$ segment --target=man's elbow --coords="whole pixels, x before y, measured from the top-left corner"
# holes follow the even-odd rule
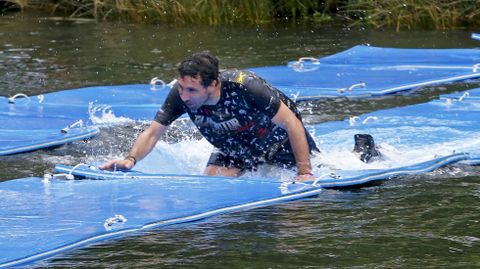
[[[290,122],[284,125],[286,126],[284,128],[290,136],[290,134],[304,134],[304,128],[303,124],[300,120],[296,119],[296,120]]]

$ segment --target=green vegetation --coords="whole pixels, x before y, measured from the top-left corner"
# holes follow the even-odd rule
[[[222,24],[246,23],[253,24],[268,23],[276,21],[312,21],[316,23],[327,23],[333,20],[343,20],[353,25],[365,25],[376,28],[393,27],[398,30],[415,28],[444,29],[462,27],[474,27],[480,25],[480,9],[479,0],[308,0],[43,0],[0,0],[0,9],[4,11],[15,9],[39,9],[44,10],[56,16],[60,15],[72,18],[92,18],[98,20],[118,20],[142,23],[168,23],[185,24],[189,23]]]
[[[346,14],[355,21],[353,24],[358,24],[363,23],[376,28],[389,27],[395,27],[396,30],[418,28],[443,30],[444,29],[464,27],[474,27],[480,25],[480,4],[479,0],[350,0],[345,7]]]
[[[222,24],[245,23],[257,24],[269,22],[279,19],[287,19],[292,20],[313,18],[313,14],[321,9],[319,1],[283,0],[160,0],[47,0],[43,1],[33,0],[0,0],[0,8],[2,2],[24,9],[42,9],[54,15],[60,15],[75,18],[94,18],[98,20],[117,20],[152,23],[191,23]]]

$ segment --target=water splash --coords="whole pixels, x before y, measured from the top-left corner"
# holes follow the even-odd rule
[[[120,124],[131,123],[135,121],[131,119],[126,117],[117,117],[112,110],[111,106],[102,104],[96,104],[90,101],[88,111],[89,119],[93,124],[102,125]]]
[[[311,160],[314,174],[318,176],[340,170],[359,170],[388,169],[411,165],[438,157],[448,155],[457,152],[468,151],[474,148],[480,148],[480,139],[470,139],[459,146],[458,141],[453,141],[410,148],[396,145],[395,141],[382,142],[378,144],[380,151],[383,155],[381,159],[368,163],[362,162],[356,154],[352,152],[353,144],[335,141],[328,144],[324,143],[329,139],[321,140],[322,136],[314,138],[323,152],[314,155]],[[183,174],[191,174],[202,175],[213,148],[205,139],[198,140],[194,139],[186,139],[176,143],[158,142],[155,148],[146,158],[139,162],[135,169],[146,173]],[[253,179],[276,179],[283,182],[292,181],[295,177],[296,173],[295,169],[288,169],[270,165],[260,165],[256,171],[247,172],[241,177]]]
[[[378,169],[388,169],[411,165],[433,159],[442,156],[463,152],[467,152],[477,154],[480,147],[480,134],[470,135],[461,140],[445,141],[437,143],[427,143],[423,145],[416,145],[403,141],[392,135],[387,139],[388,136],[382,136],[377,142],[382,141],[384,142],[377,143],[379,150],[383,156],[381,159],[370,163],[365,163],[361,161],[356,154],[352,152],[353,148],[353,139],[348,135],[335,132],[334,136],[322,136],[316,137],[316,143],[323,152],[312,159],[312,165],[314,168],[314,173],[317,175],[333,170],[355,170]]]
[[[207,140],[203,138],[199,140],[190,138],[174,143],[169,143],[162,141],[158,142],[152,152],[148,155],[135,166],[135,170],[141,171],[145,173],[166,174],[183,174],[202,175],[206,166],[208,160],[213,149],[213,147]],[[262,165],[255,171],[249,171],[242,175],[243,178],[258,179],[273,178],[282,181],[291,181],[295,175],[295,171],[293,170],[270,165]]]
[[[191,139],[186,139],[176,143],[169,143],[162,141],[158,142],[152,152],[137,164],[136,169],[146,173],[185,174],[202,174],[207,162],[213,147],[206,139],[197,140]]]

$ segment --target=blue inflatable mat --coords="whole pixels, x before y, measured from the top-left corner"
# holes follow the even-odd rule
[[[321,177],[314,182],[311,182],[312,187],[336,188],[337,187],[351,187],[357,185],[362,185],[375,181],[384,180],[396,176],[425,173],[446,165],[466,160],[470,160],[470,155],[463,153],[458,153],[432,159],[422,162],[406,166],[387,169],[342,170],[329,170],[330,173],[325,178]],[[56,164],[55,170],[62,173],[61,176],[67,176],[71,175],[78,178],[101,179],[167,179],[174,175],[162,174],[151,174],[138,171],[101,171],[94,165],[82,164],[76,167],[61,165]],[[300,185],[310,185],[305,183],[297,183]]]
[[[46,181],[41,178],[24,178],[0,183],[0,268],[7,268],[33,262],[75,248],[111,238],[137,233],[142,231],[175,224],[189,222],[224,213],[268,205],[316,195],[321,192],[319,188],[304,184],[293,184],[282,186],[278,181],[237,179],[216,177],[165,175],[161,178],[101,180],[50,180]]]
[[[289,95],[296,96],[298,101],[317,99],[323,97],[335,97],[342,96],[363,98],[390,94],[410,90],[414,90],[423,86],[477,78],[480,77],[480,50],[476,49],[403,49],[366,46],[360,45],[336,54],[318,59],[314,58],[302,58],[295,62],[291,62],[286,66],[274,66],[254,68],[250,69]]]
[[[264,190],[267,185],[276,189],[278,197],[283,197],[286,192],[298,191],[310,194],[322,188],[355,186],[391,178],[396,176],[425,173],[449,164],[467,164],[471,165],[480,163],[479,147],[480,143],[480,126],[479,122],[480,102],[480,88],[467,92],[445,95],[438,99],[428,103],[384,110],[363,115],[349,120],[326,123],[308,127],[323,151],[320,168],[316,166],[317,157],[314,157],[315,173],[318,177],[314,182],[291,184],[279,182],[275,179],[255,178],[230,179],[236,182],[246,181],[250,188],[243,191],[244,201],[248,206],[251,202],[248,197]],[[181,178],[184,190],[164,186],[170,193],[162,193],[157,196],[183,201],[184,194],[196,204],[202,203],[202,199],[187,192],[191,187],[190,180],[196,176],[178,176],[166,174],[154,174],[143,172],[142,167],[143,159],[137,166],[137,171],[122,172],[101,171],[94,165],[79,165],[75,167],[56,165],[56,170],[67,175],[74,175],[98,180],[83,180],[84,184],[100,184],[94,182],[126,182],[133,181],[140,185],[145,184],[145,180],[149,182],[164,181]],[[354,159],[350,157],[352,146],[352,138],[355,133],[369,133],[375,138],[383,157],[370,164],[365,164],[359,161],[360,165],[354,163]],[[240,204],[225,206],[232,202],[228,196],[215,200],[210,200],[208,206],[194,216],[209,216],[218,211],[217,203],[222,213],[243,208]],[[116,185],[112,185],[113,191],[104,190],[103,195],[113,196],[130,205],[137,204],[131,199],[109,193],[116,191]],[[176,219],[174,223],[192,220],[187,213]],[[114,209],[104,215],[111,215],[121,212],[121,207],[114,204]],[[65,246],[56,250],[60,251],[71,248],[68,242],[64,242]],[[131,197],[137,197],[136,191],[133,187],[130,191]],[[206,181],[211,180],[217,182],[218,178],[200,177]],[[83,243],[88,243],[93,240],[83,238],[78,240]],[[110,232],[104,231],[103,238],[110,238]],[[169,166],[168,160],[162,159],[162,166]],[[225,182],[218,181],[219,185],[226,184],[229,179],[221,179]],[[141,190],[150,189],[150,186],[137,187]],[[139,228],[131,228],[128,232],[137,232]],[[155,223],[164,223],[160,216]],[[338,157],[330,160],[329,155]],[[202,197],[211,195],[205,193]],[[117,235],[123,235],[127,232],[123,232]],[[93,237],[95,241],[99,237]]]
[[[396,163],[407,163],[412,159],[420,160],[423,155],[430,156],[434,155],[443,156],[460,152],[468,154],[468,158],[463,163],[472,165],[480,163],[480,88],[459,93],[443,95],[438,99],[425,103],[396,108],[381,110],[340,121],[324,123],[310,128],[316,139],[323,142],[320,147],[326,155],[332,154],[340,150],[346,152],[352,148],[351,138],[354,134],[363,133],[372,135],[384,156],[385,161],[391,161],[393,166]]]
[[[393,93],[406,90],[411,90],[421,86],[475,78],[479,77],[480,50],[474,49],[399,49],[356,46],[346,51],[319,59],[292,62],[287,66],[275,66],[250,69],[298,101],[316,99],[327,96],[368,97]],[[31,97],[20,96],[11,100],[5,97],[0,97],[0,116],[6,121],[15,122],[15,126],[3,125],[0,130],[5,135],[0,142],[0,155],[22,152],[60,144],[93,135],[91,129],[75,130],[79,134],[66,140],[64,134],[56,132],[80,120],[87,124],[105,122],[105,118],[114,118],[118,120],[151,120],[169,92],[169,86],[154,86],[143,84],[128,85],[91,87],[57,92]],[[39,121],[49,132],[40,132],[34,141],[28,133],[32,128],[29,122]],[[16,142],[10,143],[13,138]]]
[[[0,156],[17,153],[35,150],[41,148],[56,146],[75,141],[91,137],[99,133],[98,127],[92,126],[83,126],[83,123],[67,117],[56,117],[44,115],[40,112],[35,116],[18,115],[14,112],[0,114]]]
[[[142,169],[142,164],[148,157],[137,164],[138,171],[122,172],[100,171],[93,165],[79,165],[75,167],[57,165],[56,170],[65,174],[93,178],[84,180],[66,180],[34,178],[19,179],[0,183],[0,268],[24,264],[49,257],[56,254],[95,242],[159,227],[198,220],[209,216],[307,197],[319,194],[322,187],[347,187],[387,179],[394,176],[424,173],[445,165],[464,162],[475,164],[479,162],[480,126],[479,122],[480,102],[480,89],[463,93],[446,95],[428,103],[378,111],[344,121],[331,122],[308,127],[323,152],[320,156],[314,156],[313,161],[317,178],[314,182],[293,184],[282,182],[274,177],[253,177],[234,179],[230,178],[147,173]],[[372,134],[380,148],[383,158],[368,164],[363,163],[351,152],[353,134],[360,132]],[[171,157],[161,161],[175,162]],[[319,157],[322,166],[317,167]],[[157,155],[152,158],[158,161]]]
[[[302,100],[316,99],[323,96],[346,96],[365,97],[388,94],[400,91],[414,89],[420,86],[480,77],[480,68],[475,65],[480,63],[480,49],[404,49],[384,48],[365,46],[356,46],[348,50],[314,61],[291,62],[288,66],[275,66],[255,68],[250,69],[263,77],[273,85],[280,88],[290,96]],[[37,116],[40,110],[43,115],[81,119],[87,122],[93,116],[102,116],[101,113],[111,112],[117,117],[125,117],[135,120],[151,120],[158,109],[163,103],[170,89],[170,85],[152,87],[148,84],[133,84],[129,85],[91,87],[60,91],[32,97],[14,99],[14,104],[8,104],[8,98],[0,97],[0,114],[11,115]],[[350,86],[361,83],[366,83],[366,87],[347,90]]]
[[[214,177],[181,175],[152,175],[136,172],[102,172],[85,165],[74,168],[74,172],[105,180],[49,180],[33,177],[0,182],[0,268],[5,268],[22,265],[46,258],[76,248],[96,242],[165,226],[194,221],[220,214],[248,209],[318,195],[323,187],[343,186],[348,184],[346,178],[336,182],[310,183],[283,183],[273,179],[255,179]],[[380,171],[372,171],[362,176],[350,177],[351,185],[384,179],[392,176],[431,171],[439,167],[466,158],[462,153],[435,159],[414,166]],[[57,171],[67,171],[73,168],[57,165]]]
[[[89,138],[99,133],[99,128],[93,126],[71,129],[65,133],[58,129],[35,129],[33,132],[32,129],[6,129],[4,128],[0,129],[0,139],[1,143],[0,148],[0,156],[31,151],[43,148],[58,146],[71,142],[84,139]]]
[[[133,84],[129,85],[105,86],[90,87],[60,91],[29,97],[19,97],[12,100],[5,97],[0,97],[0,115],[33,117],[44,116],[63,118],[88,121],[93,117],[101,117],[106,113],[113,113],[117,117],[126,117],[135,120],[151,120],[156,112],[163,103],[169,91],[169,87],[162,88],[158,86],[153,88],[147,84]]]
[[[163,102],[169,90],[158,90],[150,85],[102,86],[62,91],[31,97],[21,96],[13,98],[0,97],[0,121],[2,125],[0,129],[0,156],[34,150],[42,148],[60,145],[93,136],[99,132],[99,128],[92,125],[100,125],[105,122],[128,120],[143,120],[152,119],[156,112]]]

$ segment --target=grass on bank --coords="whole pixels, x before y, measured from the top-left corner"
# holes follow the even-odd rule
[[[363,23],[376,28],[391,27],[395,27],[396,30],[418,28],[443,30],[453,28],[475,27],[480,25],[480,0],[378,0],[350,0],[348,4],[345,8],[348,17],[353,19],[355,25]]]
[[[60,15],[75,18],[94,18],[98,20],[119,20],[146,23],[189,23],[222,24],[244,23],[257,24],[269,22],[279,19],[287,19],[291,20],[317,18],[328,18],[320,12],[325,5],[329,6],[337,0],[320,1],[316,0],[211,0],[85,0],[47,0],[43,1],[35,0],[0,0],[0,3],[9,3],[23,9],[41,9],[49,12],[53,15]]]
[[[6,10],[14,8],[21,9],[40,9],[45,10],[56,16],[60,15],[72,18],[93,18],[99,20],[119,20],[140,23],[169,23],[184,24],[191,23],[214,24],[232,24],[239,23],[258,24],[279,21],[293,21],[306,20],[321,23],[337,18],[343,19],[354,25],[365,25],[376,28],[394,27],[398,31],[402,29],[422,28],[427,29],[443,29],[480,26],[480,0],[135,0],[0,0],[0,9]]]

